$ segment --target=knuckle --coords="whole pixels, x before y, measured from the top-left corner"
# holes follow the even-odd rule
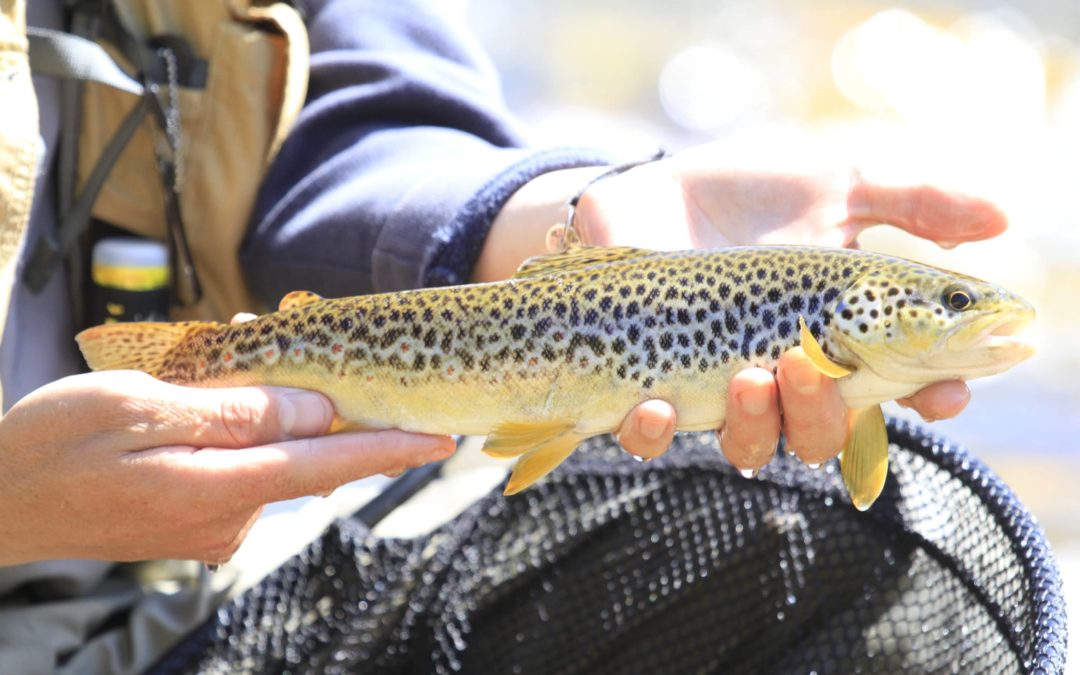
[[[265,429],[273,424],[272,413],[269,412],[270,406],[260,405],[249,397],[245,396],[232,396],[224,398],[220,405],[220,418],[225,432],[235,445],[242,447],[248,447],[260,444]]]

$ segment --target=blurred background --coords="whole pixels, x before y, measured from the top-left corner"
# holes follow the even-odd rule
[[[1024,295],[1037,306],[1036,357],[1004,375],[972,383],[973,402],[959,419],[935,424],[938,430],[975,451],[1010,484],[1047,530],[1065,576],[1075,646],[1080,635],[1080,306],[1080,3],[1075,0],[1031,0],[1021,3],[968,0],[926,0],[898,6],[866,1],[722,0],[536,0],[528,1],[470,0],[467,14],[500,72],[509,104],[549,143],[607,147],[627,156],[644,156],[660,144],[670,150],[716,140],[733,160],[756,164],[860,166],[869,176],[933,182],[991,197],[1010,216],[1011,230],[998,239],[946,251],[885,228],[875,228],[859,239],[864,247],[899,254],[992,280]],[[1073,648],[1072,672],[1080,672],[1080,650]]]

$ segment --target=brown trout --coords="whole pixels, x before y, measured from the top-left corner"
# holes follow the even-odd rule
[[[301,291],[285,296],[278,311],[235,326],[204,322],[109,324],[88,329],[76,337],[91,369],[139,369],[167,382],[198,387],[277,385],[317,390],[333,400],[340,429],[397,428],[415,432],[486,435],[485,452],[498,457],[519,457],[505,491],[513,495],[548,473],[588,437],[615,431],[635,404],[657,397],[675,406],[680,431],[714,430],[724,424],[726,387],[733,374],[752,365],[772,369],[784,350],[801,344],[819,370],[838,381],[852,425],[840,464],[853,504],[865,510],[881,492],[887,470],[887,439],[879,403],[911,394],[932,381],[975,378],[1003,371],[1031,355],[1034,349],[1016,335],[1035,317],[1030,304],[998,286],[906,260],[855,250],[776,246],[664,252],[625,248],[580,248],[527,261],[512,280],[327,300]]]

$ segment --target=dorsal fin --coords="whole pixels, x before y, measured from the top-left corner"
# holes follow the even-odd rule
[[[809,329],[804,319],[800,314],[799,321],[801,346],[815,368],[820,372],[828,377],[835,379],[850,375],[852,371],[829,359]]]
[[[514,278],[536,277],[579,269],[594,265],[628,260],[652,254],[651,250],[631,247],[573,246],[563,252],[529,258],[516,271]]]
[[[307,291],[293,291],[285,295],[281,300],[279,304],[278,311],[284,311],[298,308],[324,299],[317,294]]]

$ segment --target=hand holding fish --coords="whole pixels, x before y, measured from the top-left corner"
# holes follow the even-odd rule
[[[326,435],[334,413],[330,402],[319,393],[271,387],[200,390],[171,385],[136,372],[104,372],[73,376],[52,383],[23,398],[0,421],[4,484],[0,494],[0,566],[60,557],[123,560],[174,558],[220,563],[232,557],[265,503],[328,491],[347,481],[382,472],[394,471],[449,456],[454,446],[450,438],[390,431]]]
[[[842,247],[852,246],[861,230],[877,224],[889,224],[945,246],[993,237],[1007,229],[1005,215],[989,201],[927,185],[896,186],[875,183],[853,170],[795,172],[776,168],[748,169],[724,163],[724,149],[708,145],[684,151],[664,160],[648,163],[594,184],[582,196],[575,212],[575,224],[586,244],[610,246],[632,246],[659,250],[763,244],[801,244]],[[728,418],[721,435],[723,451],[734,466],[751,472],[769,461],[781,430],[805,462],[815,465],[835,455],[847,434],[846,411],[836,383],[816,371],[799,347],[784,353],[774,373],[760,368],[748,368],[734,375],[727,393]],[[477,280],[491,280],[512,274],[511,262],[543,252],[548,227],[566,216],[560,211],[569,196],[602,169],[577,169],[543,175],[515,194],[496,222],[477,267]],[[669,447],[676,427],[675,410],[665,401],[652,400],[636,407],[623,423],[617,436],[626,450],[643,457],[657,457]],[[960,379],[934,383],[899,401],[929,420],[949,418],[961,413],[971,395]]]

